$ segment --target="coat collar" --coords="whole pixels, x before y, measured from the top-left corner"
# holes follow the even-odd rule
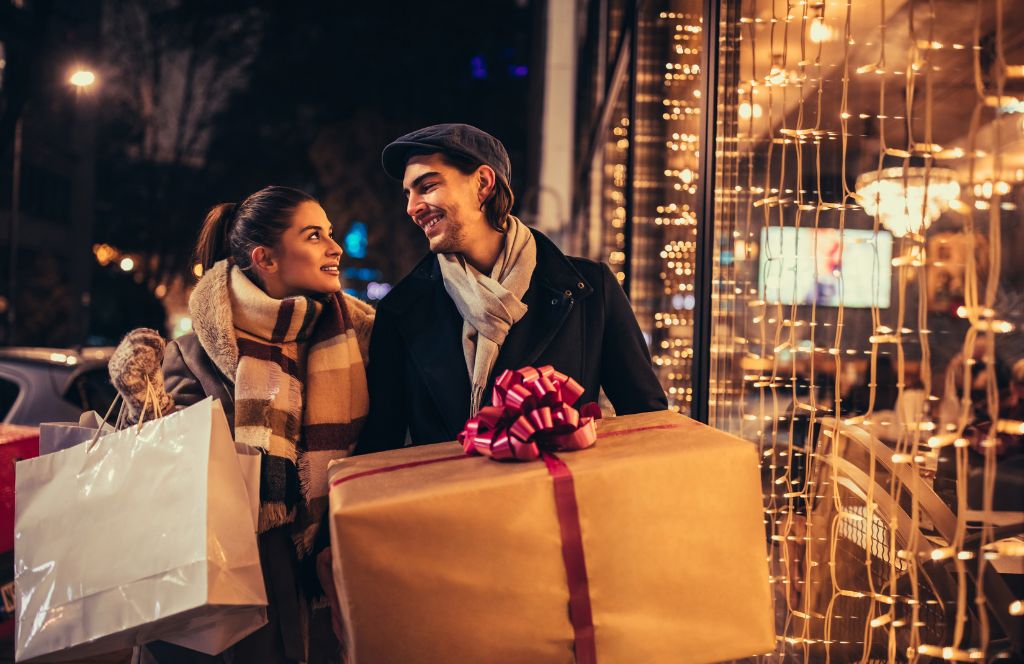
[[[463,319],[445,290],[437,257],[429,254],[413,269],[408,278],[411,287],[396,308],[412,359],[447,426],[452,432],[460,430],[468,416],[470,383],[461,342]],[[531,228],[537,243],[537,266],[524,299],[530,310],[511,330],[498,358],[492,378],[507,368],[518,368],[533,363],[550,343],[578,302],[593,293],[593,288],[568,259],[546,236]]]
[[[203,349],[223,375],[233,380],[237,369],[239,353],[234,329],[232,307],[229,294],[228,274],[230,265],[226,259],[218,262],[205,272],[193,291],[189,299],[189,310],[193,323],[193,329]]]
[[[530,285],[531,290],[536,286],[559,293],[571,292],[573,297],[578,300],[593,293],[593,288],[551,240],[535,229],[530,229],[537,243],[537,267]],[[438,260],[435,254],[428,254],[411,271],[408,278],[415,281],[431,282],[443,288],[442,277]]]

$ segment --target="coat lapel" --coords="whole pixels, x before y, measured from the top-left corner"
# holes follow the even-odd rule
[[[579,306],[579,300],[591,294],[593,290],[566,258],[543,234],[533,230],[538,250],[538,262],[524,301],[528,307],[528,312],[511,330],[502,348],[492,374],[490,383],[506,369],[513,370],[532,365],[551,342],[562,327],[574,307]]]
[[[408,324],[403,329],[412,359],[447,426],[452,430],[460,430],[468,417],[470,386],[461,340],[462,332],[462,318],[443,286],[439,272],[436,259],[426,263],[417,273],[417,277],[426,280],[423,296],[412,303],[404,316]]]

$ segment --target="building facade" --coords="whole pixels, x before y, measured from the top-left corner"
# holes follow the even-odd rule
[[[582,3],[564,36],[577,44],[572,220],[564,234],[566,249],[609,263],[630,297],[672,407],[753,442],[761,454],[772,579],[776,589],[778,656],[813,661],[910,661],[922,658],[990,659],[1019,645],[1021,553],[999,536],[1020,531],[1024,418],[1024,268],[1014,257],[1024,251],[1020,206],[1024,185],[1024,7],[992,0],[975,3],[861,0],[793,3],[779,0],[605,0]]]

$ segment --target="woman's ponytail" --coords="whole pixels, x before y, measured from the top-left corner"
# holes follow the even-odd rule
[[[231,256],[231,233],[234,221],[239,207],[239,203],[222,203],[213,207],[208,213],[203,223],[195,251],[196,261],[202,266],[203,272],[207,271],[217,262]]]
[[[248,270],[251,266],[251,252],[256,246],[276,247],[281,236],[290,226],[292,217],[299,205],[309,202],[316,203],[316,199],[297,189],[278,186],[268,186],[252,194],[240,203],[222,203],[212,208],[207,215],[201,229],[195,252],[195,258],[205,273],[219,261],[229,258],[242,270]]]

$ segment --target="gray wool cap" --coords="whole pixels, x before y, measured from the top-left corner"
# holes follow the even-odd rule
[[[411,153],[436,152],[455,154],[490,166],[506,185],[510,185],[511,164],[507,151],[501,142],[493,136],[471,125],[454,123],[429,126],[406,134],[396,139],[386,146],[382,153],[382,162],[385,172],[391,177],[399,181],[403,179],[405,168]]]

